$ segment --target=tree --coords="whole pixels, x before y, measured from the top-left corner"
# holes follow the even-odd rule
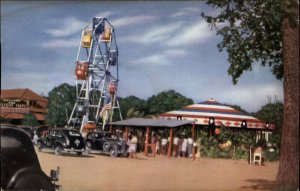
[[[269,140],[276,148],[280,148],[280,136],[282,131],[283,115],[284,111],[284,107],[283,103],[277,101],[273,103],[269,103],[261,107],[261,109],[255,113],[254,113],[251,115],[257,118],[270,123],[275,124],[276,127],[274,131],[272,131],[272,135],[270,140]]]
[[[39,124],[37,120],[33,114],[31,113],[27,113],[29,114],[25,114],[23,119],[22,122],[23,125],[34,126],[35,126]]]
[[[54,89],[49,92],[49,99],[48,112],[46,116],[46,119],[49,125],[62,127],[66,125],[68,121],[67,121],[69,116],[70,116],[72,110],[75,103],[76,97],[76,91],[75,86],[72,86],[66,83],[65,83],[53,88]]]
[[[141,99],[134,96],[130,96],[125,98],[120,98],[119,101],[121,109],[122,116],[126,119],[132,117],[142,117],[144,116],[146,111],[147,111],[147,105],[146,101]]]
[[[193,104],[193,103],[192,99],[187,98],[182,95],[178,93],[173,90],[168,90],[170,91],[165,91],[160,93],[156,95],[151,96],[147,101],[147,102],[149,109],[148,114],[153,115],[159,114],[172,110],[178,109],[185,106]]]
[[[299,187],[299,91],[299,15],[299,6],[298,1],[294,0],[253,1],[245,0],[227,0],[223,1],[213,0],[207,0],[207,4],[219,10],[219,14],[216,16],[202,15],[206,21],[216,27],[217,31],[217,35],[222,35],[223,41],[217,45],[220,51],[226,50],[228,54],[228,61],[230,65],[227,73],[232,76],[233,83],[236,84],[244,71],[251,70],[254,63],[259,63],[263,66],[269,65],[277,79],[284,79],[284,116],[281,139],[281,146],[278,176],[277,177],[277,186],[288,187],[295,189]],[[217,28],[220,23],[222,23],[221,28]]]

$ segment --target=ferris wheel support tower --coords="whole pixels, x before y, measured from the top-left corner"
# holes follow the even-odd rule
[[[112,121],[115,110],[117,110],[122,121],[122,117],[119,104],[117,97],[117,92],[119,79],[118,66],[118,49],[116,41],[114,26],[105,18],[97,18],[93,18],[92,23],[88,25],[83,29],[77,56],[75,73],[76,81],[76,101],[67,125],[73,125],[73,128],[79,129],[82,133],[84,128],[94,127],[101,122],[103,130],[107,123]]]

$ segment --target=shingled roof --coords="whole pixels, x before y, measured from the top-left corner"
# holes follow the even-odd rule
[[[25,88],[27,89],[11,89],[1,90],[1,95],[0,93],[1,99],[16,99],[33,100],[47,102],[47,99],[37,94],[30,90],[31,89]]]

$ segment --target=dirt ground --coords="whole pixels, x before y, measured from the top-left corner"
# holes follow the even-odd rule
[[[137,159],[121,158],[114,158],[104,155],[94,154],[78,156],[75,154],[65,154],[62,156],[55,156],[53,152],[37,152],[43,170],[49,175],[51,169],[55,169],[58,165],[60,168],[60,177],[59,184],[62,185],[62,190],[69,191],[99,191],[97,190],[143,191],[212,191],[263,190],[271,190],[278,170],[278,162],[267,162],[261,166],[257,166],[249,165],[246,160],[234,160],[218,159],[198,158],[194,161],[186,158],[174,158],[168,159],[166,156],[146,157],[140,152]]]

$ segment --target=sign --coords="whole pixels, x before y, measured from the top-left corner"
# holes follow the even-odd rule
[[[29,113],[29,108],[9,108],[1,107],[0,109],[0,113],[2,114],[9,113]]]
[[[27,103],[24,101],[17,99],[1,99],[0,102],[0,107],[3,108],[27,108]]]

